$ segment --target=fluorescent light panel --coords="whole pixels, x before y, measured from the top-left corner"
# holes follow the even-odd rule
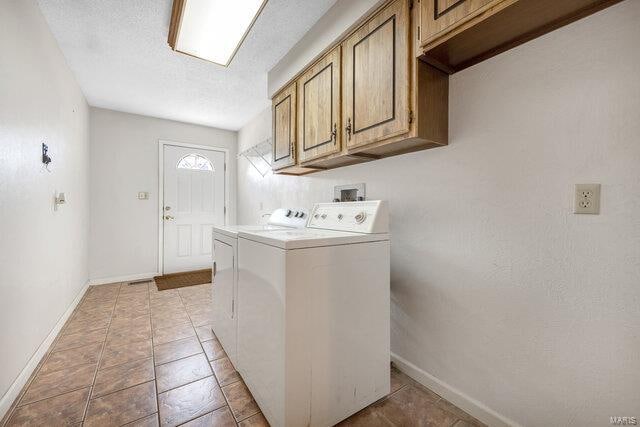
[[[229,64],[267,0],[183,0],[183,6],[181,20],[179,24],[174,49],[183,53],[197,57],[225,66]]]

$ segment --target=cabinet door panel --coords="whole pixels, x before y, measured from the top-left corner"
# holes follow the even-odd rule
[[[216,265],[216,270],[212,288],[212,325],[216,335],[224,347],[226,352],[233,363],[236,363],[237,329],[237,318],[235,310],[236,306],[235,302],[237,293],[236,285],[234,248],[226,243],[218,240],[214,238],[214,253]]]
[[[480,10],[491,3],[499,3],[500,0],[422,0],[421,5],[422,28],[421,33],[422,44],[427,43],[437,37],[442,33],[445,33],[480,12]]]
[[[277,170],[295,164],[296,159],[295,154],[295,140],[296,134],[295,130],[296,114],[296,84],[294,83],[288,87],[277,95],[273,100],[273,158],[272,169]]]
[[[398,0],[384,9],[361,27],[343,43],[344,60],[343,65],[344,84],[343,91],[343,118],[345,122],[345,135],[347,147],[357,147],[409,131],[409,97],[410,89],[409,68],[409,40],[408,1]]]
[[[337,129],[340,125],[339,121],[340,105],[340,47],[337,47],[305,72],[298,80],[299,92],[298,130],[299,160],[303,162],[340,151],[340,139],[337,133]]]

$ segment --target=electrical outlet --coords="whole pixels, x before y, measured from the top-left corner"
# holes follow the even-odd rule
[[[574,213],[579,214],[599,214],[600,208],[600,184],[576,184],[575,189],[575,206]]]

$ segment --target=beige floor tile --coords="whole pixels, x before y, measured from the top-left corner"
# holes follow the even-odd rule
[[[64,329],[61,335],[67,335],[76,333],[81,332],[87,332],[106,328],[109,326],[111,315],[109,315],[81,317],[73,318],[66,324]]]
[[[475,422],[463,420],[459,420],[451,427],[486,427],[486,425],[478,421]]]
[[[189,316],[193,325],[196,327],[202,326],[208,324],[210,324],[213,320],[213,313],[211,312],[207,312],[205,313],[200,313],[191,315],[191,313]]]
[[[114,317],[110,324],[109,331],[110,332],[124,329],[132,331],[136,331],[142,329],[146,330],[150,330],[150,314],[142,314],[135,317],[118,318]]]
[[[241,380],[240,376],[236,370],[228,357],[224,357],[210,362],[216,378],[221,387]]]
[[[117,391],[153,380],[155,378],[153,360],[149,358],[130,362],[101,370],[98,371],[92,393],[92,399],[98,397]]]
[[[223,392],[234,416],[237,421],[241,421],[261,411],[245,384],[241,381],[235,383],[222,387]]]
[[[242,421],[238,425],[241,427],[270,427],[268,422],[262,413],[258,413]]]
[[[454,415],[438,407],[435,402],[431,400],[431,396],[415,387],[411,385],[404,387],[389,397],[379,402],[375,406],[386,419],[391,421],[397,425],[418,425],[418,424],[430,426],[450,426],[459,418]]]
[[[153,332],[153,341],[155,345],[163,344],[164,343],[174,341],[185,338],[192,337],[196,335],[195,331],[190,322],[182,324],[176,325],[165,328],[155,329]]]
[[[24,406],[18,407],[8,421],[5,427],[24,426],[65,426],[77,424],[82,421],[86,405],[90,392],[90,387],[64,394]]]
[[[102,369],[137,360],[148,358],[153,356],[152,343],[151,339],[113,347],[105,347],[100,363],[99,368]]]
[[[158,396],[161,426],[175,426],[201,416],[224,406],[225,400],[221,390],[212,376],[163,393]]]
[[[442,398],[436,402],[436,405],[442,409],[451,413],[461,420],[456,427],[484,426],[484,424],[450,402],[443,398]]]
[[[202,342],[202,346],[204,350],[207,355],[208,360],[213,361],[227,356],[226,355],[223,348],[217,339]]]
[[[212,375],[212,371],[204,354],[200,353],[195,355],[164,364],[156,367],[158,393],[160,393]]]
[[[86,426],[119,426],[140,419],[157,412],[157,406],[155,385],[155,381],[145,383],[113,393],[89,401],[86,418],[84,424]]]
[[[73,334],[59,336],[54,347],[54,351],[75,348],[85,346],[91,344],[105,341],[107,330],[106,328],[93,331],[73,333]]]
[[[390,370],[391,374],[390,375],[390,395],[406,385],[415,384],[415,382],[405,374],[400,371],[393,365]]]
[[[142,283],[132,284],[128,284],[124,285],[120,288],[120,292],[119,295],[135,294],[139,293],[148,294],[148,284],[144,282]]]
[[[157,329],[164,328],[174,326],[180,324],[189,323],[190,319],[186,312],[176,312],[175,314],[171,314],[164,316],[152,317],[152,328]]]
[[[150,316],[150,308],[132,307],[134,308],[126,308],[116,309],[113,314],[113,320],[133,320],[139,317],[144,316]]]
[[[200,341],[205,341],[213,339],[217,338],[216,337],[212,329],[212,325],[211,324],[207,324],[207,325],[200,326],[196,328],[196,332],[198,337]]]
[[[112,347],[150,339],[152,338],[151,327],[148,325],[141,324],[130,328],[123,327],[118,329],[110,329],[107,338],[106,343],[107,347]]]
[[[41,400],[66,393],[92,385],[96,369],[96,363],[91,364],[71,367],[46,373],[38,373],[28,388],[20,403],[21,406],[25,404]]]
[[[339,427],[395,427],[382,413],[382,411],[376,409],[374,404],[362,410],[336,425]],[[415,424],[419,426],[423,424]]]
[[[236,423],[228,407],[225,406],[216,410],[198,418],[187,423],[183,424],[183,427],[209,427],[213,426],[218,427],[235,427]]]
[[[127,427],[158,427],[159,425],[159,418],[157,413],[154,413],[154,414],[127,424],[124,425]]]
[[[50,354],[46,361],[40,369],[38,373],[46,373],[56,371],[65,368],[70,368],[76,366],[88,364],[97,364],[99,359],[103,344],[101,343],[96,343],[85,346],[66,350],[55,351]]]
[[[159,345],[154,347],[154,357],[156,365],[162,364],[196,354],[202,352],[202,348],[196,337],[191,337]]]

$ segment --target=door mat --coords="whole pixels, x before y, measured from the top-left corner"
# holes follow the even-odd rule
[[[174,273],[154,277],[155,282],[159,291],[164,290],[209,283],[212,283],[212,269],[204,269],[202,270],[190,271],[186,272]]]

